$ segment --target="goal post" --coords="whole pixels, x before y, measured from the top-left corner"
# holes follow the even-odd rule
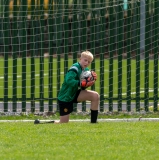
[[[95,58],[89,69],[95,70],[98,75],[98,79],[95,84],[90,89],[97,91],[100,95],[100,112],[107,110],[111,112],[115,110],[119,112],[124,111],[131,112],[133,105],[136,112],[140,112],[143,108],[147,113],[152,105],[154,111],[158,111],[158,85],[159,81],[158,76],[158,34],[159,4],[158,0],[34,0],[29,0],[25,1],[17,0],[5,0],[0,7],[0,13],[1,17],[0,32],[2,43],[0,41],[0,85],[1,89],[0,98],[0,108],[5,112],[11,111],[17,112],[20,106],[22,112],[26,112],[29,108],[31,112],[39,111],[39,112],[59,110],[57,103],[57,97],[65,75],[72,64],[78,61],[79,56],[82,51],[87,50],[91,51]],[[80,109],[84,111],[88,110],[89,102],[83,102],[82,104],[73,106],[76,113]]]

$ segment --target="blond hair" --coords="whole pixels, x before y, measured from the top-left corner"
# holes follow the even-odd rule
[[[84,51],[81,53],[81,57],[86,57],[90,59],[92,62],[94,58],[92,53],[89,51]]]

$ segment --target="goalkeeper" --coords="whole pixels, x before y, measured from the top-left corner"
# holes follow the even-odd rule
[[[91,71],[91,72],[93,79],[91,78],[88,80],[85,79],[81,81],[80,78],[82,71],[86,71],[90,69],[86,68],[90,65],[93,60],[93,56],[91,52],[87,51],[85,51],[81,53],[81,56],[79,62],[73,64],[71,68],[70,68],[65,76],[62,86],[58,95],[58,101],[60,112],[60,121],[54,123],[65,123],[69,122],[69,116],[70,114],[73,110],[73,103],[76,103],[88,100],[89,101],[91,101],[91,123],[95,123],[97,122],[98,112],[99,98],[100,100],[99,95],[97,92],[89,90],[85,90],[85,88],[92,86],[97,78],[97,74],[93,71]]]

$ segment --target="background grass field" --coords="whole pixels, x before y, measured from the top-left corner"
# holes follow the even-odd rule
[[[14,122],[8,123],[0,123],[0,135],[1,139],[0,144],[0,156],[2,160],[8,159],[17,160],[49,160],[53,159],[58,160],[120,160],[150,160],[159,159],[159,143],[158,134],[159,122],[101,122],[97,124],[91,124],[87,122],[71,122],[68,124],[55,124],[35,125],[30,122]]]
[[[20,98],[22,94],[22,62],[21,58],[18,58],[17,63],[17,97]],[[136,96],[136,61],[132,59],[131,64],[131,96],[134,97]],[[104,76],[104,93],[105,97],[108,97],[109,91],[109,60],[105,59],[104,62],[104,68],[105,72],[103,78]],[[114,92],[113,96],[117,98],[118,88],[118,60],[114,60],[113,79],[113,92]],[[126,97],[127,77],[127,68],[126,64],[127,64],[126,60],[123,60],[122,63],[122,93],[123,97]],[[40,62],[39,58],[35,58],[35,80],[36,84],[35,88],[35,97],[39,97],[39,90],[40,86],[39,81],[39,74]],[[44,97],[47,98],[48,96],[48,66],[49,62],[48,58],[44,58]],[[27,62],[26,85],[27,85],[26,90],[26,97],[28,98],[30,97],[30,93],[31,85],[30,86],[31,78],[30,74],[31,75],[30,71],[31,67],[31,62],[30,58],[27,58]],[[2,57],[0,60],[0,87],[1,91],[0,94],[0,98],[3,98],[4,94],[4,64],[4,60]],[[9,97],[12,97],[12,86],[13,82],[12,79],[13,75],[12,70],[12,59],[11,57],[8,61],[8,72],[9,70],[8,77],[8,84],[9,92],[8,90]],[[153,90],[154,70],[153,72],[154,65],[153,61],[150,61],[149,72],[149,96],[152,97],[153,95]],[[53,97],[56,98],[57,92],[56,88],[57,84],[57,60],[55,57],[53,60]],[[141,60],[140,73],[140,96],[144,98],[144,64],[145,62]],[[100,61],[97,57],[97,59],[95,59],[96,71],[98,75],[98,79],[96,82],[95,90],[100,93]],[[64,76],[64,60],[65,59],[61,58],[61,84],[62,84]],[[70,67],[74,61],[70,58],[68,62],[68,66]]]

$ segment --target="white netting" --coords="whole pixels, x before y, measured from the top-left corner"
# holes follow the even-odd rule
[[[100,0],[43,0],[35,1],[29,0],[25,2],[20,0],[1,0],[0,11],[1,20],[0,27],[0,85],[1,91],[0,96],[2,104],[0,108],[8,110],[8,108],[14,109],[23,108],[24,112],[28,105],[33,111],[40,106],[40,111],[56,109],[56,98],[65,74],[72,64],[78,61],[79,56],[82,51],[87,50],[91,51],[94,55],[95,59],[90,67],[97,72],[99,78],[95,85],[92,89],[98,91],[101,97],[100,107],[101,111],[106,110],[112,111],[112,109],[120,111],[125,110],[130,111],[132,107],[137,107],[137,111],[145,107],[146,111],[150,105],[157,107],[158,99],[158,59],[158,22],[158,4],[157,0],[152,1],[140,0],[122,0],[118,1]]]

